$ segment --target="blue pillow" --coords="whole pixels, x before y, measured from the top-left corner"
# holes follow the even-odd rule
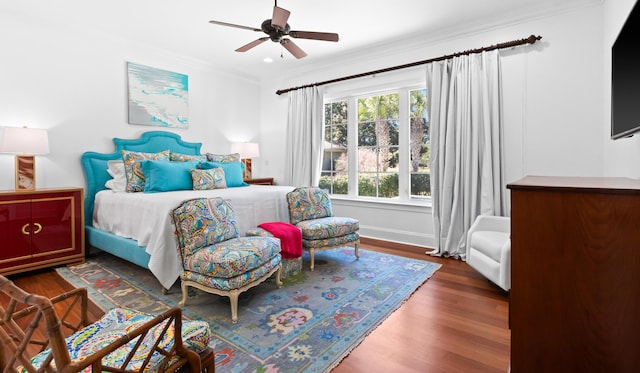
[[[226,184],[228,188],[233,187],[249,186],[249,184],[243,181],[244,169],[244,164],[241,162],[226,162],[222,163],[216,162],[203,162],[199,164],[199,168],[203,169],[222,168],[224,172]]]
[[[145,177],[145,181],[144,192],[162,192],[180,190],[192,190],[193,184],[190,170],[197,168],[199,162],[194,161],[180,162],[145,160],[140,163]]]

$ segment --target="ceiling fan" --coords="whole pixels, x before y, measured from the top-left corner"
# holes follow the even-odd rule
[[[295,57],[299,59],[308,55],[290,39],[285,36],[289,36],[293,38],[308,39],[337,42],[339,38],[338,34],[334,33],[306,31],[291,30],[287,21],[290,15],[290,11],[277,6],[277,0],[275,1],[272,18],[263,21],[260,28],[256,28],[212,20],[208,22],[214,24],[238,28],[259,32],[263,32],[268,35],[253,41],[235,50],[237,52],[245,52],[269,39],[280,44],[286,49]]]

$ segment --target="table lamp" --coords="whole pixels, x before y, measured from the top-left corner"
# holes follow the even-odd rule
[[[232,143],[232,152],[240,154],[241,160],[245,166],[244,170],[243,179],[247,180],[252,178],[252,170],[251,159],[259,157],[259,143],[254,143],[245,142],[241,143]]]
[[[49,152],[48,134],[46,129],[41,129],[30,128],[24,127],[4,127],[3,136],[0,142],[0,153],[6,153],[17,154],[15,158],[16,171],[15,180],[16,190],[35,190],[36,184],[35,159],[35,155],[48,154]]]

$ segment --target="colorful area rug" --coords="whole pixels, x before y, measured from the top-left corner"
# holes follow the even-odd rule
[[[284,286],[278,289],[274,281],[270,280],[240,295],[238,309],[239,322],[231,325],[229,298],[214,295],[190,288],[189,298],[183,310],[185,318],[207,320],[215,337],[211,344],[216,354],[216,372],[326,372],[333,368],[373,330],[407,300],[409,296],[440,268],[440,264],[364,250],[360,250],[360,259],[356,260],[352,247],[315,253],[315,270],[311,273],[306,255],[302,272],[284,279]],[[155,314],[178,304],[181,298],[179,283],[174,284],[167,294],[163,294],[160,285],[150,272],[105,253],[91,255],[83,265],[58,268],[58,272],[75,287],[87,287],[92,300],[105,310],[118,306],[127,307]]]

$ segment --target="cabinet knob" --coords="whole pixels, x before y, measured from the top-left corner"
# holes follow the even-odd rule
[[[23,234],[27,235],[31,233],[28,230],[29,225],[28,223],[23,225],[21,230]],[[36,228],[33,234],[37,234],[41,232],[42,228],[42,225],[38,223],[34,223],[34,225]]]

